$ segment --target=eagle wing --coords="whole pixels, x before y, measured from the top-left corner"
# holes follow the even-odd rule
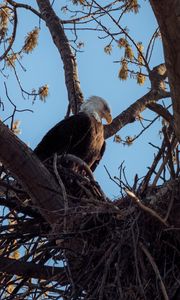
[[[96,161],[95,159],[95,162],[92,164],[91,169],[93,173],[94,171],[98,165],[104,154],[106,146],[106,142],[104,141],[103,145],[100,151],[99,157]]]
[[[83,113],[78,113],[80,114],[75,115],[63,120],[57,124],[45,135],[41,141],[37,146],[34,151],[37,156],[43,161],[48,158],[52,156],[54,153],[58,153],[60,155],[67,153],[73,154],[83,159],[85,155],[88,150],[89,144],[89,140],[91,137],[91,120],[87,114]]]

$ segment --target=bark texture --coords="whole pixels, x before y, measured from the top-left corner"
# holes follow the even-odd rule
[[[58,213],[63,207],[63,203],[61,202],[62,196],[61,190],[59,186],[56,182],[53,177],[41,162],[35,156],[30,148],[16,137],[1,121],[0,123],[0,134],[1,156],[1,162],[13,173],[16,178],[18,178],[36,206],[39,210],[41,214],[51,225],[58,222]]]
[[[61,21],[55,13],[50,4],[49,0],[36,0],[39,7],[42,17],[45,21],[48,28],[51,34],[53,40],[61,56],[63,62],[65,75],[65,80],[67,88],[69,102],[72,109],[73,113],[77,113],[80,105],[83,101],[83,95],[80,86],[79,82],[77,65],[75,56],[72,50],[69,42],[65,34]]]
[[[169,93],[162,90],[155,90],[153,89],[135,102],[125,110],[115,117],[110,125],[106,125],[104,126],[105,134],[105,139],[109,138],[122,128],[128,124],[134,122],[139,114],[143,111],[151,104],[163,98],[167,98],[171,95]]]
[[[179,141],[180,141],[180,0],[162,0],[158,1],[154,0],[150,0],[150,2],[159,25],[162,37],[165,59],[170,86],[173,104],[174,116],[174,122],[176,134]]]

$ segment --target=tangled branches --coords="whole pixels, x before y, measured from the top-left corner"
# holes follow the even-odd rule
[[[113,202],[106,198],[95,180],[82,170],[77,172],[77,165],[69,168],[69,161],[64,164],[59,162],[63,159],[55,157],[54,161],[47,162],[46,165],[64,190],[64,209],[58,211],[59,221],[52,229],[46,222],[32,203],[30,198],[8,171],[1,167],[1,205],[5,207],[2,211],[1,226],[0,260],[1,278],[1,286],[0,291],[2,299],[27,299],[34,294],[36,299],[43,296],[52,299],[98,299],[176,299],[179,289],[179,275],[180,271],[179,258],[180,253],[179,249],[180,243],[179,229],[180,225],[177,215],[180,189],[180,183],[178,177],[159,187],[147,188],[143,191],[142,206],[138,205],[132,201],[132,195],[127,195],[117,201]],[[173,197],[173,208],[168,209]],[[160,222],[162,218],[166,218],[167,223]],[[148,212],[154,210],[154,215]]]

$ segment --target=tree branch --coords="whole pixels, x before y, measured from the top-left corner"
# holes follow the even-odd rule
[[[156,103],[151,103],[147,105],[147,109],[148,108],[153,111],[157,113],[160,116],[164,118],[167,122],[171,123],[173,121],[173,117],[169,111],[161,105]]]
[[[26,277],[31,277],[39,279],[43,279],[47,280],[53,278],[51,277],[56,277],[60,284],[64,285],[68,283],[67,282],[66,274],[63,267],[56,267],[46,266],[38,264],[36,264],[32,262],[23,262],[19,260],[14,259],[0,256],[0,272],[10,274]]]
[[[148,259],[155,273],[158,280],[159,280],[159,284],[163,295],[164,300],[169,300],[169,298],[164,284],[160,273],[158,268],[156,264],[154,259],[148,250],[143,244],[144,243],[140,243],[140,247]]]
[[[73,113],[77,113],[80,105],[83,101],[83,96],[82,92],[80,88],[80,84],[78,76],[78,70],[75,56],[72,51],[71,47],[67,38],[64,31],[61,21],[55,13],[51,5],[50,4],[49,0],[36,0],[39,7],[42,17],[45,21],[48,28],[51,34],[53,40],[61,56],[64,66],[65,76],[65,80],[68,93],[68,97]]]
[[[40,13],[31,6],[26,4],[16,2],[16,1],[11,0],[7,0],[7,2],[11,5],[16,8],[23,8],[27,10],[29,10],[40,18],[42,18]]]
[[[0,160],[14,175],[21,182],[25,189],[32,199],[33,203],[39,210],[42,216],[46,219],[49,224],[53,224],[58,223],[59,217],[59,212],[63,207],[63,199],[61,190],[59,186],[55,181],[53,177],[41,162],[35,156],[30,148],[16,137],[11,130],[0,121],[0,146],[1,144]]]
[[[144,111],[149,104],[164,98],[170,97],[170,93],[162,90],[158,91],[154,90],[152,90],[139,99],[130,106],[116,117],[110,125],[106,125],[104,126],[105,132],[105,137],[106,139],[112,136],[118,131],[126,125],[135,121],[137,116],[143,111]]]
[[[125,190],[127,194],[133,201],[135,203],[142,209],[146,212],[150,214],[151,216],[155,218],[163,224],[163,225],[168,226],[167,222],[155,211],[142,203],[140,199],[131,191],[126,189],[127,190]]]
[[[14,13],[14,22],[12,35],[8,46],[4,53],[0,56],[0,61],[2,61],[7,55],[11,49],[13,45],[16,35],[17,27],[18,20],[17,17],[17,12],[15,7],[13,11]]]

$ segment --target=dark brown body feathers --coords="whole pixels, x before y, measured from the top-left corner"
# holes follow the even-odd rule
[[[43,161],[53,156],[54,152],[60,155],[67,154],[72,154],[79,157],[83,160],[88,164],[93,172],[103,155],[105,149],[104,132],[103,125],[99,122],[93,117],[83,112],[78,113],[80,114],[75,115],[63,120],[57,124],[44,136],[42,140],[34,150],[35,154]]]

